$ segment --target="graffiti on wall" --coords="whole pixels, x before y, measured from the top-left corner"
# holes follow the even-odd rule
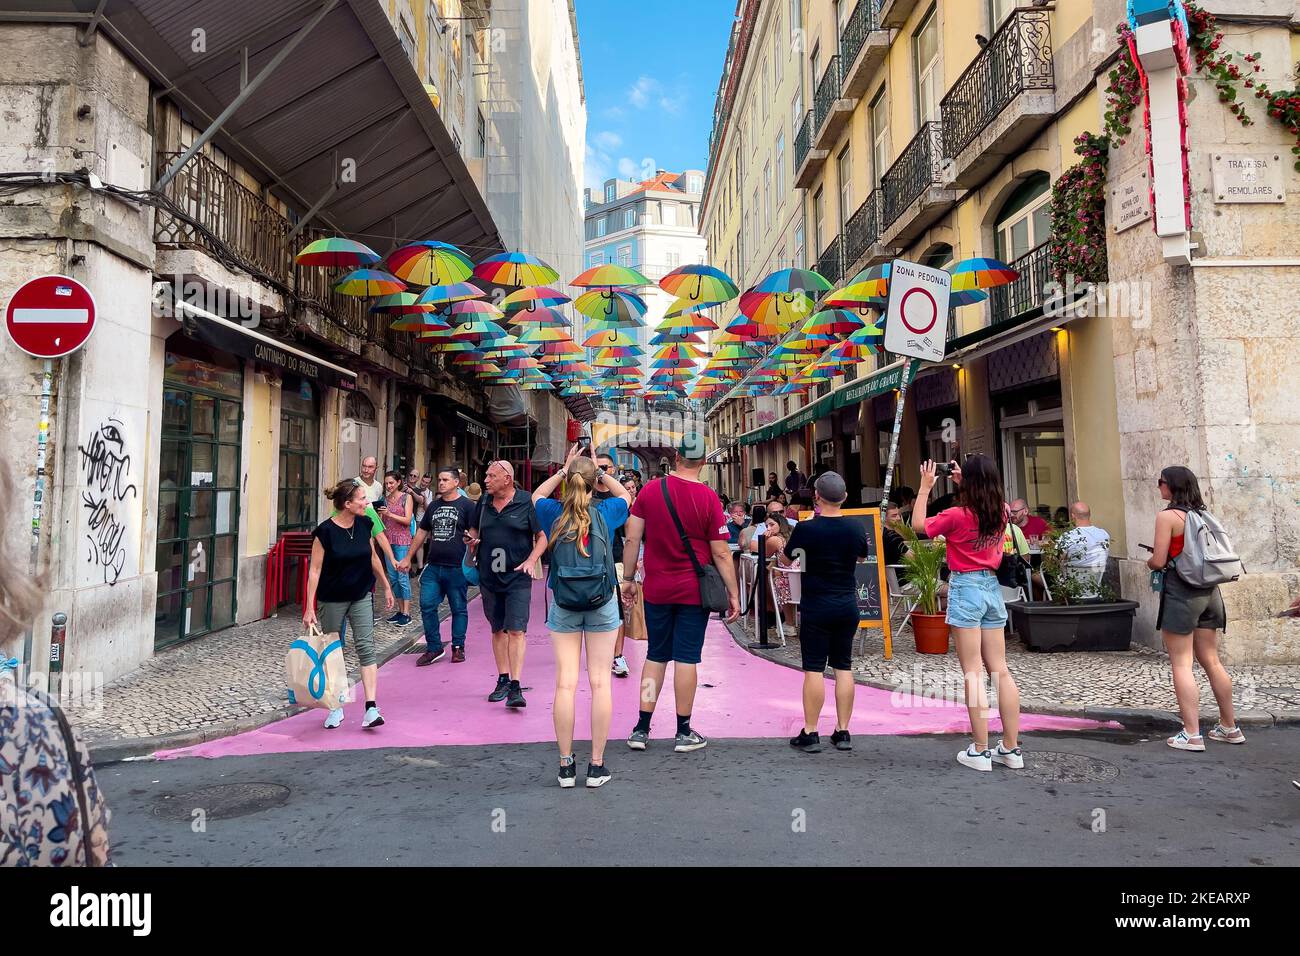
[[[84,444],[78,446],[83,485],[81,499],[86,518],[87,563],[100,569],[105,583],[115,586],[127,562],[128,527],[125,500],[138,497],[138,488],[131,479],[131,462],[122,421],[110,417],[101,422]]]

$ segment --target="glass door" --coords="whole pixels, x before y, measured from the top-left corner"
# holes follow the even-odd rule
[[[160,648],[229,626],[234,622],[240,462],[241,403],[229,397],[198,391],[165,383],[158,513],[159,517],[157,555],[158,591],[154,646]]]

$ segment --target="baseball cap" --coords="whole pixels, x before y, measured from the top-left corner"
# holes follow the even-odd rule
[[[688,431],[683,434],[675,449],[679,457],[689,460],[703,460],[707,455],[707,449],[704,435],[693,431]]]
[[[847,487],[845,481],[839,474],[832,471],[827,471],[818,477],[814,484],[817,494],[825,501],[832,504],[836,504],[845,500],[847,496]]]

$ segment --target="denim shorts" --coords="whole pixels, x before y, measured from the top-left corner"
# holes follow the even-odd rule
[[[564,609],[555,604],[554,595],[550,595],[549,608],[546,625],[551,631],[562,633],[600,633],[617,631],[620,623],[618,591],[609,600],[598,609],[587,611],[573,611]]]
[[[999,581],[996,572],[989,570],[955,572],[950,575],[946,621],[952,627],[991,629],[1003,627],[1007,624],[1007,615]]]
[[[646,660],[658,663],[665,663],[672,661],[683,664],[700,664],[710,612],[697,605],[669,604],[659,605],[646,601],[644,605],[646,626],[648,636]]]

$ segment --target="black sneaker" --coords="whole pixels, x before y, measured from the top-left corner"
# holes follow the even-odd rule
[[[586,788],[596,788],[601,786],[610,781],[612,777],[610,773],[603,764],[598,766],[589,763],[586,776]]]
[[[816,753],[822,750],[819,734],[815,731],[809,734],[801,729],[799,735],[789,740],[790,745],[806,753]]]
[[[487,698],[489,702],[500,702],[506,698],[510,688],[510,682],[508,678],[498,677],[497,683],[495,689]]]
[[[511,708],[523,708],[527,706],[526,701],[522,693],[521,687],[516,682],[512,682],[508,687],[508,692],[506,702],[506,707]]]
[[[832,735],[831,742],[837,750],[846,751],[852,751],[851,734],[846,730],[836,730]]]
[[[690,752],[704,748],[708,743],[707,739],[692,728],[688,733],[677,733],[675,740],[674,751],[680,753]]]
[[[570,757],[567,764],[561,763],[558,771],[557,780],[561,788],[572,788],[576,786],[576,759]]]

